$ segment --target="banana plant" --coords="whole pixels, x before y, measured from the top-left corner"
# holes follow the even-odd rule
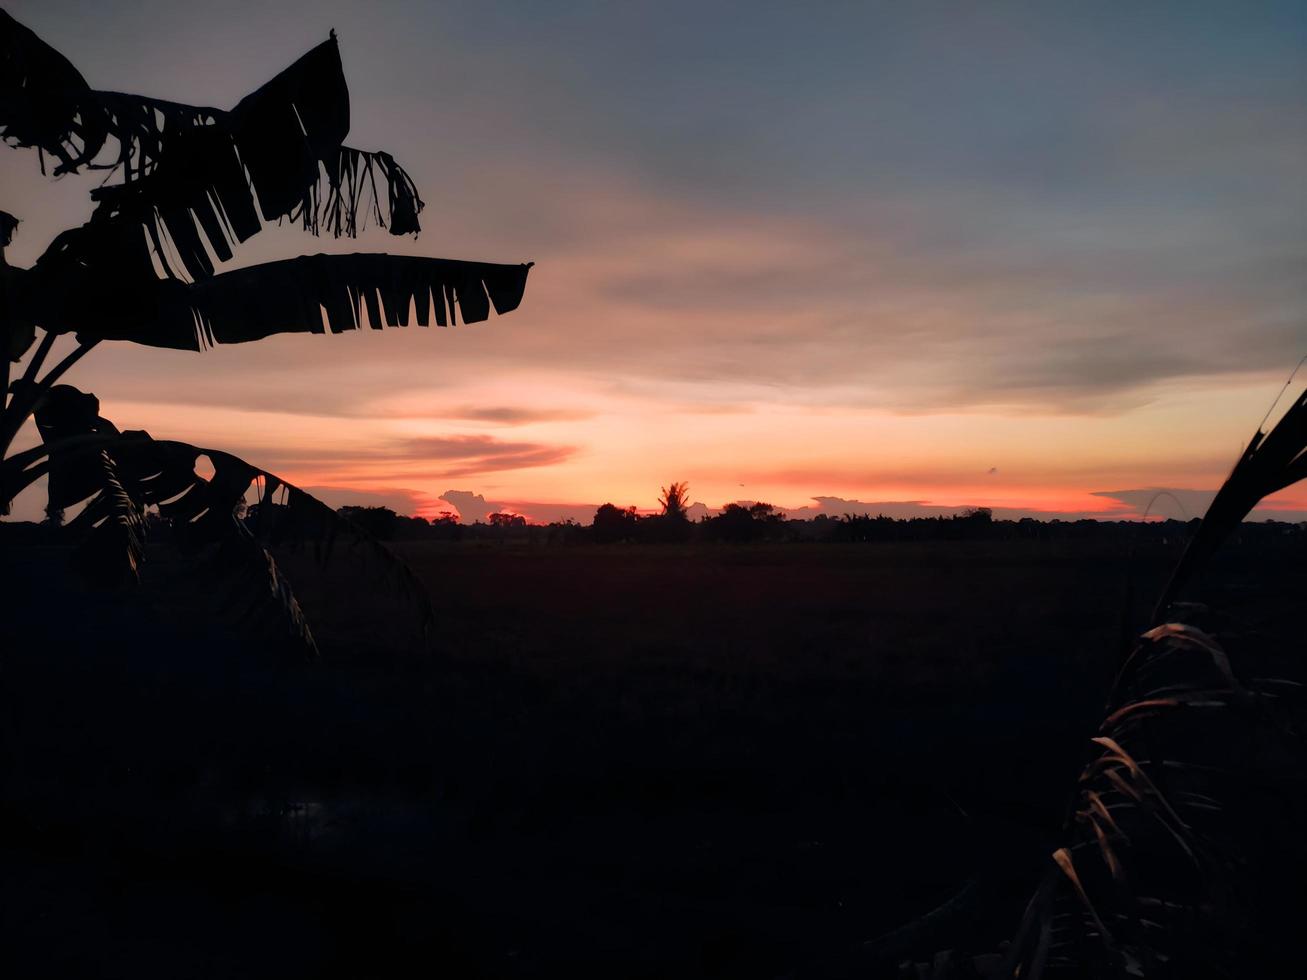
[[[104,340],[200,352],[216,344],[249,342],[280,333],[336,333],[350,329],[467,324],[518,308],[532,263],[501,264],[373,253],[317,254],[220,271],[216,264],[236,259],[241,245],[269,223],[296,222],[309,234],[354,237],[371,222],[394,235],[417,235],[423,204],[413,180],[389,153],[349,147],[350,103],[335,33],[229,110],[93,89],[68,60],[5,12],[0,10],[0,137],[12,147],[35,149],[42,172],[54,177],[103,169],[107,179],[90,194],[96,205],[87,223],[60,233],[30,269],[10,266],[3,255],[20,221],[0,211],[0,514],[7,514],[15,496],[42,476],[48,478],[50,512],[85,504],[71,527],[84,535],[77,561],[90,578],[106,584],[136,581],[144,555],[145,507],[156,507],[188,547],[218,549],[226,566],[257,569],[266,594],[278,598],[283,632],[311,651],[312,635],[263,542],[275,503],[286,522],[320,537],[337,533],[343,520],[302,490],[230,454],[120,431],[99,414],[98,399],[60,382],[69,369]],[[16,435],[34,415],[42,442],[34,448],[11,453]],[[262,506],[256,528],[236,514],[252,485]],[[75,348],[46,370],[57,337],[74,334]],[[201,454],[215,467],[211,478],[195,470]],[[11,380],[12,365],[27,358],[23,374]]]

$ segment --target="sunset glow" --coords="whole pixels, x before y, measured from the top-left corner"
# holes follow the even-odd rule
[[[1258,34],[1256,74],[1220,19],[1136,17],[1128,26],[1034,11],[1021,30],[981,7],[943,17],[905,11],[804,18],[762,11],[733,51],[714,46],[715,13],[687,38],[672,15],[592,10],[589,20],[526,6],[505,20],[490,8],[468,17],[403,3],[371,16],[354,5],[266,5],[235,21],[191,10],[185,29],[158,4],[115,8],[112,57],[70,3],[11,3],[12,9],[101,86],[227,106],[335,26],[342,39],[355,104],[353,141],[392,148],[423,187],[425,232],[417,239],[314,240],[291,228],[269,229],[237,254],[237,266],[304,252],[378,250],[536,264],[520,310],[469,328],[367,331],[330,337],[287,336],[193,354],[106,343],[71,376],[118,425],[232,451],[338,503],[378,503],[425,516],[457,509],[467,521],[504,508],[536,520],[587,519],[601,502],[653,509],[660,486],[683,479],[703,505],[760,499],[797,513],[936,513],[983,505],[1005,516],[1132,518],[1145,513],[1191,518],[1228,470],[1307,345],[1304,51],[1268,8],[1239,25]],[[60,229],[85,220],[87,179],[44,179],[29,153],[8,152],[0,165],[9,208],[25,219],[8,259],[29,265]],[[1259,514],[1307,519],[1307,493],[1291,490]],[[15,517],[40,516],[40,494],[20,498]],[[943,58],[955,68],[946,78],[925,67]]]

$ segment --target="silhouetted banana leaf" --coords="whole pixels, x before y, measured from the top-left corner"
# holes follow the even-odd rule
[[[222,464],[208,481],[194,471],[201,450],[179,444],[155,441],[143,432],[120,432],[99,414],[98,398],[61,384],[43,394],[34,413],[46,452],[44,462],[29,450],[19,482],[29,482],[32,474],[43,470],[49,477],[50,508],[62,509],[85,501],[85,507],[68,528],[81,537],[75,563],[92,584],[106,588],[138,582],[144,553],[144,507],[152,505],[173,518],[173,531],[184,550],[202,557],[196,566],[222,594],[222,608],[239,621],[246,635],[264,635],[277,644],[288,643],[301,654],[316,657],[317,647],[299,606],[272,557],[236,518],[236,502],[258,471],[234,457],[219,455]]]
[[[28,274],[27,270],[10,267],[4,259],[4,250],[10,243],[19,221],[7,212],[0,211],[0,358],[10,362],[19,360],[33,344],[35,339],[35,323],[24,307],[24,285]],[[4,398],[4,393],[0,391],[0,403]]]
[[[0,130],[11,145],[33,148],[56,159],[55,176],[87,168],[122,169],[123,183],[99,188],[92,196],[100,202],[93,219],[112,226],[120,244],[147,232],[157,261],[168,277],[183,271],[194,280],[214,274],[209,249],[222,261],[232,258],[232,246],[256,233],[264,221],[295,220],[314,233],[355,235],[370,216],[393,234],[417,233],[422,202],[411,179],[388,153],[362,151],[342,145],[350,126],[349,96],[334,34],[228,111],[93,89],[63,56],[0,10]],[[77,240],[61,245],[62,258],[79,262],[95,258],[94,251],[77,249]]]
[[[82,340],[128,340],[153,346],[197,350],[219,343],[238,343],[286,332],[324,333],[358,329],[366,318],[373,328],[408,325],[412,317],[420,326],[478,322],[487,318],[492,308],[501,315],[517,308],[522,298],[530,264],[507,265],[379,254],[311,255],[236,270],[194,283],[143,277],[123,267],[140,261],[141,255],[109,251],[100,266],[75,267],[50,278],[35,268],[26,285],[37,323],[59,332],[76,331]]]
[[[1307,390],[1304,390],[1268,434],[1259,428],[1208,509],[1198,530],[1189,545],[1157,607],[1155,620],[1160,621],[1198,567],[1207,561],[1225,539],[1264,498],[1307,478]]]
[[[107,137],[107,126],[103,112],[85,80],[69,61],[4,11],[0,11],[0,123],[6,141],[21,147],[36,147],[44,155],[54,156],[59,162],[55,169],[56,176],[75,171],[88,164],[101,149]]]
[[[145,528],[140,505],[128,494],[119,476],[117,466],[110,452],[101,450],[96,460],[100,471],[100,485],[73,524],[87,527],[88,531],[79,547],[75,562],[84,578],[101,586],[114,587],[139,584],[141,565],[144,559]]]
[[[367,532],[299,488],[233,455],[178,442],[157,440],[140,431],[121,432],[99,414],[99,400],[70,386],[58,385],[43,394],[35,414],[43,445],[14,455],[0,465],[0,488],[7,500],[42,476],[49,476],[50,507],[64,509],[86,501],[85,509],[69,524],[73,532],[85,535],[78,564],[100,584],[117,585],[134,577],[142,556],[139,541],[144,526],[129,517],[153,505],[183,551],[204,558],[198,567],[217,576],[229,613],[275,637],[288,638],[309,653],[317,648],[298,602],[268,548],[273,544],[310,546],[323,565],[335,554],[373,587],[384,586],[415,611],[421,646],[429,642],[433,621],[428,593],[408,567]],[[257,496],[256,517],[247,523],[236,514],[251,490]],[[214,472],[207,478],[197,473],[197,461],[206,456]]]

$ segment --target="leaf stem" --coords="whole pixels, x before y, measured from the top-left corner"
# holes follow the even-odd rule
[[[38,372],[51,350],[57,335],[47,331],[20,381],[20,385],[0,416],[0,459],[4,458],[14,438],[32,412],[41,395],[46,391],[88,352],[98,344],[99,340],[83,341],[40,380],[34,381]]]

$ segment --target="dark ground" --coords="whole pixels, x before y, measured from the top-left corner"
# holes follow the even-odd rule
[[[993,942],[1011,931],[1055,831],[1121,649],[1178,557],[1178,542],[1150,543],[1131,558],[1118,542],[1075,541],[820,545],[523,548],[423,542],[397,545],[434,597],[439,655],[433,663],[412,648],[403,614],[362,567],[322,577],[302,557],[285,560],[318,633],[326,663],[286,665],[254,647],[212,598],[198,598],[185,564],[161,550],[151,556],[146,588],[128,597],[84,594],[64,572],[60,550],[1,543],[9,640],[0,663],[4,773],[0,952],[14,977],[396,976],[416,959],[425,972],[458,977],[612,976],[653,977],[819,975],[856,957],[859,944],[928,911],[974,880],[941,945]],[[1300,547],[1230,550],[1202,588],[1232,649],[1257,648],[1260,669],[1289,665],[1304,646],[1293,616],[1307,585],[1307,565]]]

